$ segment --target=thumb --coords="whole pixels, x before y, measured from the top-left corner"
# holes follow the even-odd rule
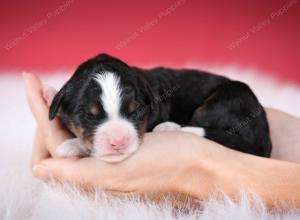
[[[33,174],[38,178],[46,182],[59,181],[57,182],[75,184],[80,186],[84,189],[90,189],[90,187],[99,187],[103,189],[109,189],[114,186],[114,184],[120,180],[120,174],[123,167],[118,164],[109,164],[91,157],[85,158],[52,158],[46,159],[41,162],[33,167]]]
[[[77,178],[78,176],[78,169],[76,169],[76,161],[79,159],[73,158],[67,158],[59,159],[49,158],[51,159],[46,159],[44,160],[40,163],[35,165],[32,169],[34,176],[46,182],[49,182],[55,180],[55,181],[64,182],[78,182]]]

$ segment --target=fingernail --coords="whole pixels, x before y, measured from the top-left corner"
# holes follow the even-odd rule
[[[36,177],[41,179],[45,181],[52,179],[53,176],[51,170],[47,167],[43,165],[37,164],[39,165],[35,165],[32,170],[33,170],[34,177],[35,175]]]
[[[28,75],[29,77],[30,73],[24,72],[22,72],[22,77],[25,79]]]
[[[27,72],[22,72],[22,76],[24,81],[26,81],[26,76],[27,78],[28,74]]]

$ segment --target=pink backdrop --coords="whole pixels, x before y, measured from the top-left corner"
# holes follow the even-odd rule
[[[6,1],[2,0],[0,10],[1,43],[0,54],[0,69],[8,70],[47,71],[64,68],[74,68],[82,61],[101,52],[106,52],[119,57],[132,64],[141,65],[152,63],[166,65],[180,66],[191,61],[208,64],[230,64],[234,63],[249,67],[256,67],[264,71],[274,73],[277,78],[300,83],[300,62],[299,58],[300,44],[300,13],[299,0],[269,1],[209,0],[200,1],[196,0],[132,1],[103,1],[63,0],[41,1],[37,0],[21,1],[14,0]]]

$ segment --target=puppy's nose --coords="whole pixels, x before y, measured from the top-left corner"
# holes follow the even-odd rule
[[[128,138],[124,136],[120,136],[122,137],[117,137],[110,139],[110,143],[111,147],[116,148],[120,147],[124,147],[128,142]]]

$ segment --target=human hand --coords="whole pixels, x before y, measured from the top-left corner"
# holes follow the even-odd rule
[[[271,157],[276,159],[283,160],[300,163],[300,119],[296,117],[280,111],[275,109],[267,108],[266,110],[269,124],[272,143],[273,147],[272,148],[272,152]]]
[[[264,170],[259,164],[269,163],[270,159],[260,158],[231,150],[211,141],[183,132],[161,133],[147,133],[139,150],[131,157],[120,163],[110,164],[104,162],[90,157],[84,158],[60,159],[56,158],[55,151],[56,147],[65,140],[73,136],[63,128],[58,119],[50,122],[48,119],[48,107],[42,92],[43,88],[38,78],[32,75],[25,75],[24,78],[26,86],[28,101],[38,125],[37,134],[33,154],[33,172],[39,178],[46,181],[54,179],[59,181],[76,183],[84,188],[101,188],[107,190],[126,192],[135,192],[143,194],[156,193],[164,193],[179,192],[192,195],[199,198],[206,198],[215,188],[215,186],[219,186],[227,192],[236,192],[244,182],[248,183],[255,179],[259,180],[269,178],[265,176],[266,171],[255,173],[258,176],[251,178],[253,175],[253,170]],[[234,179],[237,183],[234,189],[229,187]],[[271,122],[275,118],[271,115]],[[237,180],[242,181],[239,185]],[[249,164],[255,164],[250,167]],[[273,124],[271,123],[271,131]]]
[[[194,176],[187,176],[186,170],[191,165],[190,160],[194,157],[193,150],[189,149],[198,138],[192,134],[184,133],[149,133],[145,135],[142,146],[136,154],[121,163],[115,164],[109,164],[99,160],[90,157],[84,158],[61,159],[57,158],[55,151],[58,145],[67,139],[72,138],[72,134],[65,130],[57,118],[52,121],[48,120],[49,98],[44,98],[45,90],[41,82],[37,77],[31,74],[24,74],[25,86],[29,105],[37,123],[37,132],[34,145],[32,159],[33,173],[38,177],[46,181],[53,178],[60,181],[76,183],[86,188],[98,187],[108,190],[127,192],[133,192],[146,193],[155,192],[190,191],[185,189],[192,181],[196,181]],[[188,180],[179,191],[178,184],[184,175]],[[208,184],[208,177],[203,177],[207,181],[203,181],[203,190]],[[202,158],[194,158],[199,160]]]
[[[34,144],[33,148],[32,161],[32,165],[35,165],[43,159],[50,157],[55,157],[57,156],[55,152],[57,146],[67,139],[74,137],[70,132],[65,129],[57,118],[49,122],[48,116],[49,110],[49,104],[52,100],[55,94],[55,90],[49,87],[43,86],[41,82],[38,77],[32,74],[23,73],[23,78],[24,80],[27,99],[30,109],[36,121],[37,125]],[[47,94],[47,97],[44,95]]]

